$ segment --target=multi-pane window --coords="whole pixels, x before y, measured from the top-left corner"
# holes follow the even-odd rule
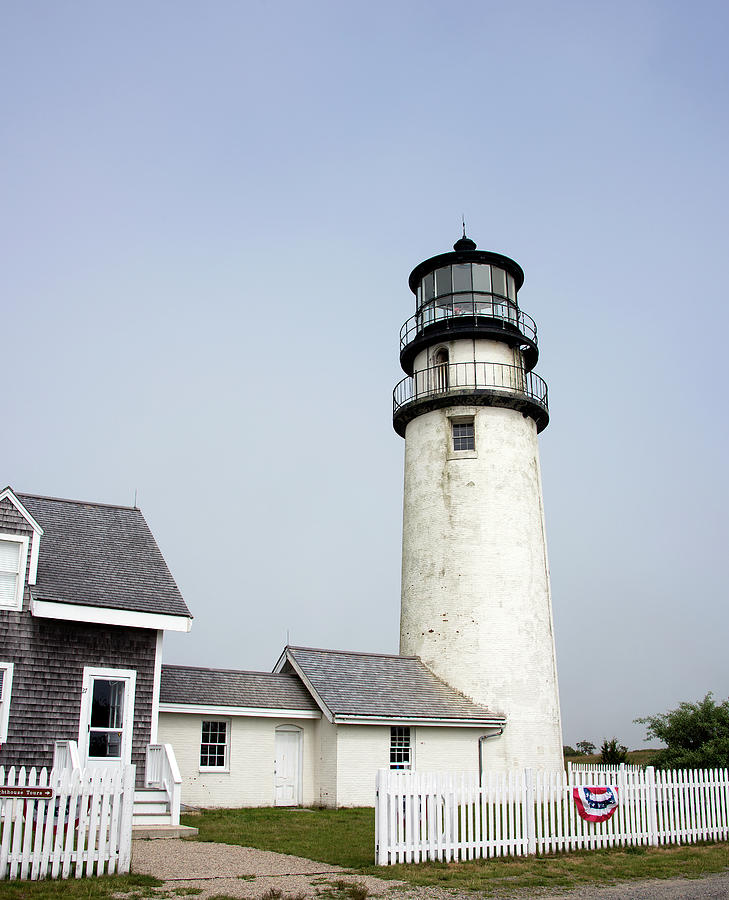
[[[91,707],[89,726],[89,743],[88,756],[95,758],[121,758],[123,739],[125,690],[126,684],[124,680],[92,678]]]
[[[20,608],[22,604],[23,580],[28,543],[27,538],[18,536],[6,535],[0,537],[0,607]]]
[[[392,726],[391,730],[390,753],[390,769],[401,770],[407,770],[411,768],[411,731],[409,727],[397,726]]]
[[[200,758],[200,768],[227,768],[227,729],[228,725],[227,721],[211,720],[203,720],[202,727]]]
[[[452,422],[453,447],[453,451],[475,450],[475,441],[474,420],[464,422]]]

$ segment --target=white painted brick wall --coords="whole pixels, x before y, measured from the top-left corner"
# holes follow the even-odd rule
[[[159,718],[159,741],[172,743],[182,777],[182,802],[191,806],[216,807],[271,806],[274,802],[274,782],[275,728],[281,724],[294,725],[303,729],[303,803],[307,807],[318,801],[318,759],[317,720],[297,720],[235,716],[229,719],[231,724],[229,772],[200,772],[199,761],[202,719],[228,718],[195,714],[175,714],[161,712]]]
[[[375,778],[378,768],[389,768],[390,726],[348,725],[340,725],[337,729],[337,760],[338,806],[373,806],[375,797]]]
[[[414,729],[415,739],[415,752],[414,763],[416,770],[423,772],[465,772],[478,773],[478,739],[481,734],[486,733],[486,729],[434,727],[419,726]],[[489,750],[487,741],[484,749],[486,754]]]
[[[326,807],[336,807],[338,794],[337,789],[337,728],[323,716],[316,724],[316,735],[318,754],[318,779],[316,789],[319,804]]]

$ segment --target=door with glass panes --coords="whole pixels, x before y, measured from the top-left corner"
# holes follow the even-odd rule
[[[82,763],[94,768],[108,768],[130,763],[131,757],[136,672],[132,670],[108,669],[84,667],[78,747]]]

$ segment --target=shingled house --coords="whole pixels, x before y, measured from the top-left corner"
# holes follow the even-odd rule
[[[418,658],[286,646],[272,673],[230,671],[167,665],[162,667],[159,739],[172,744],[183,779],[183,802],[198,806],[258,806],[279,805],[372,806],[376,772],[379,768],[447,770],[457,761],[459,769],[478,772],[480,740],[501,733],[506,718],[477,705],[436,677]]]
[[[13,493],[8,486],[0,495],[0,765],[51,766],[55,740],[77,740],[82,764],[106,767],[129,761],[137,765],[137,783],[144,784],[145,748],[156,741],[163,631],[189,631],[191,615],[139,509]]]

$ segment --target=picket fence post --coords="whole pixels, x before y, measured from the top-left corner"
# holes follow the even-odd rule
[[[535,800],[533,778],[533,772],[531,768],[524,769],[525,803],[525,817],[527,850],[527,854],[532,855],[536,855],[536,831],[535,808]]]
[[[125,875],[130,871],[131,853],[132,821],[136,772],[136,765],[126,765],[124,768],[122,788],[122,805],[121,805],[118,866],[118,872]]]
[[[378,770],[376,777],[376,801],[375,814],[376,818],[375,835],[376,865],[384,865],[388,864],[388,817],[387,813],[388,791],[387,776],[385,770]]]
[[[658,825],[655,768],[652,766],[647,766],[645,772],[648,785],[648,795],[647,799],[648,811],[648,839],[650,844],[657,847],[659,843]]]

